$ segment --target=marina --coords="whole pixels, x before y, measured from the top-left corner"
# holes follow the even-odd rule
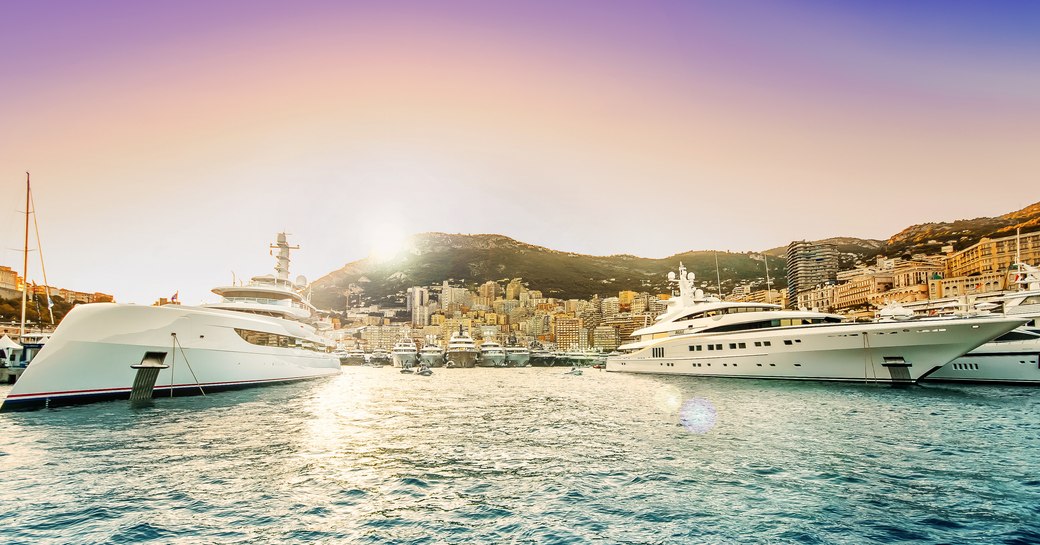
[[[688,2],[549,2],[79,2],[8,2],[1,31],[0,176],[5,219],[0,230],[0,545],[130,544],[601,545],[802,544],[1040,545],[1040,201],[1035,193],[1040,127],[1040,2]]]
[[[155,407],[133,410],[117,402],[0,415],[4,484],[0,491],[0,541],[7,543],[60,541],[205,542],[509,542],[600,543],[703,542],[726,543],[801,542],[1029,543],[1040,539],[1040,525],[1033,509],[1040,501],[1040,484],[1033,470],[1040,445],[1040,407],[1033,388],[944,385],[898,389],[877,386],[620,374],[586,370],[583,376],[564,376],[561,368],[443,370],[425,378],[404,376],[386,369],[351,367],[332,379],[156,401]],[[475,418],[443,418],[462,407]]]

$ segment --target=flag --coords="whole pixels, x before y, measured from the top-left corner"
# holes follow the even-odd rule
[[[174,302],[178,301],[179,290],[178,290],[171,296],[170,301],[170,302]]]

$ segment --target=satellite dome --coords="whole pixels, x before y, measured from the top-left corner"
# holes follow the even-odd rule
[[[675,273],[673,272],[669,272],[667,276],[668,280],[670,281],[674,281],[676,277]]]
[[[298,286],[302,287],[307,285],[307,280],[305,276],[304,275],[300,275],[296,278],[295,282]]]

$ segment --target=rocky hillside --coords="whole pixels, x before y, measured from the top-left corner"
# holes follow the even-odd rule
[[[907,228],[888,239],[885,243],[885,251],[892,256],[908,253],[938,253],[943,245],[953,245],[956,251],[976,243],[983,237],[995,238],[1012,235],[1019,229],[1026,233],[1040,229],[1040,201],[1018,211],[991,218],[979,218],[946,222],[918,224]]]

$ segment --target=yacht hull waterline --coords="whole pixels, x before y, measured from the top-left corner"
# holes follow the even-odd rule
[[[191,394],[332,376],[340,372],[339,360],[330,353],[294,347],[287,348],[249,344],[236,330],[254,331],[300,339],[312,336],[305,325],[292,321],[223,310],[171,305],[156,307],[102,303],[78,306],[67,315],[48,343],[14,386],[0,407],[0,411],[38,408],[113,399],[129,399],[136,372],[130,365],[140,364],[147,354],[159,354],[167,367],[159,372],[154,389],[154,397]]]

